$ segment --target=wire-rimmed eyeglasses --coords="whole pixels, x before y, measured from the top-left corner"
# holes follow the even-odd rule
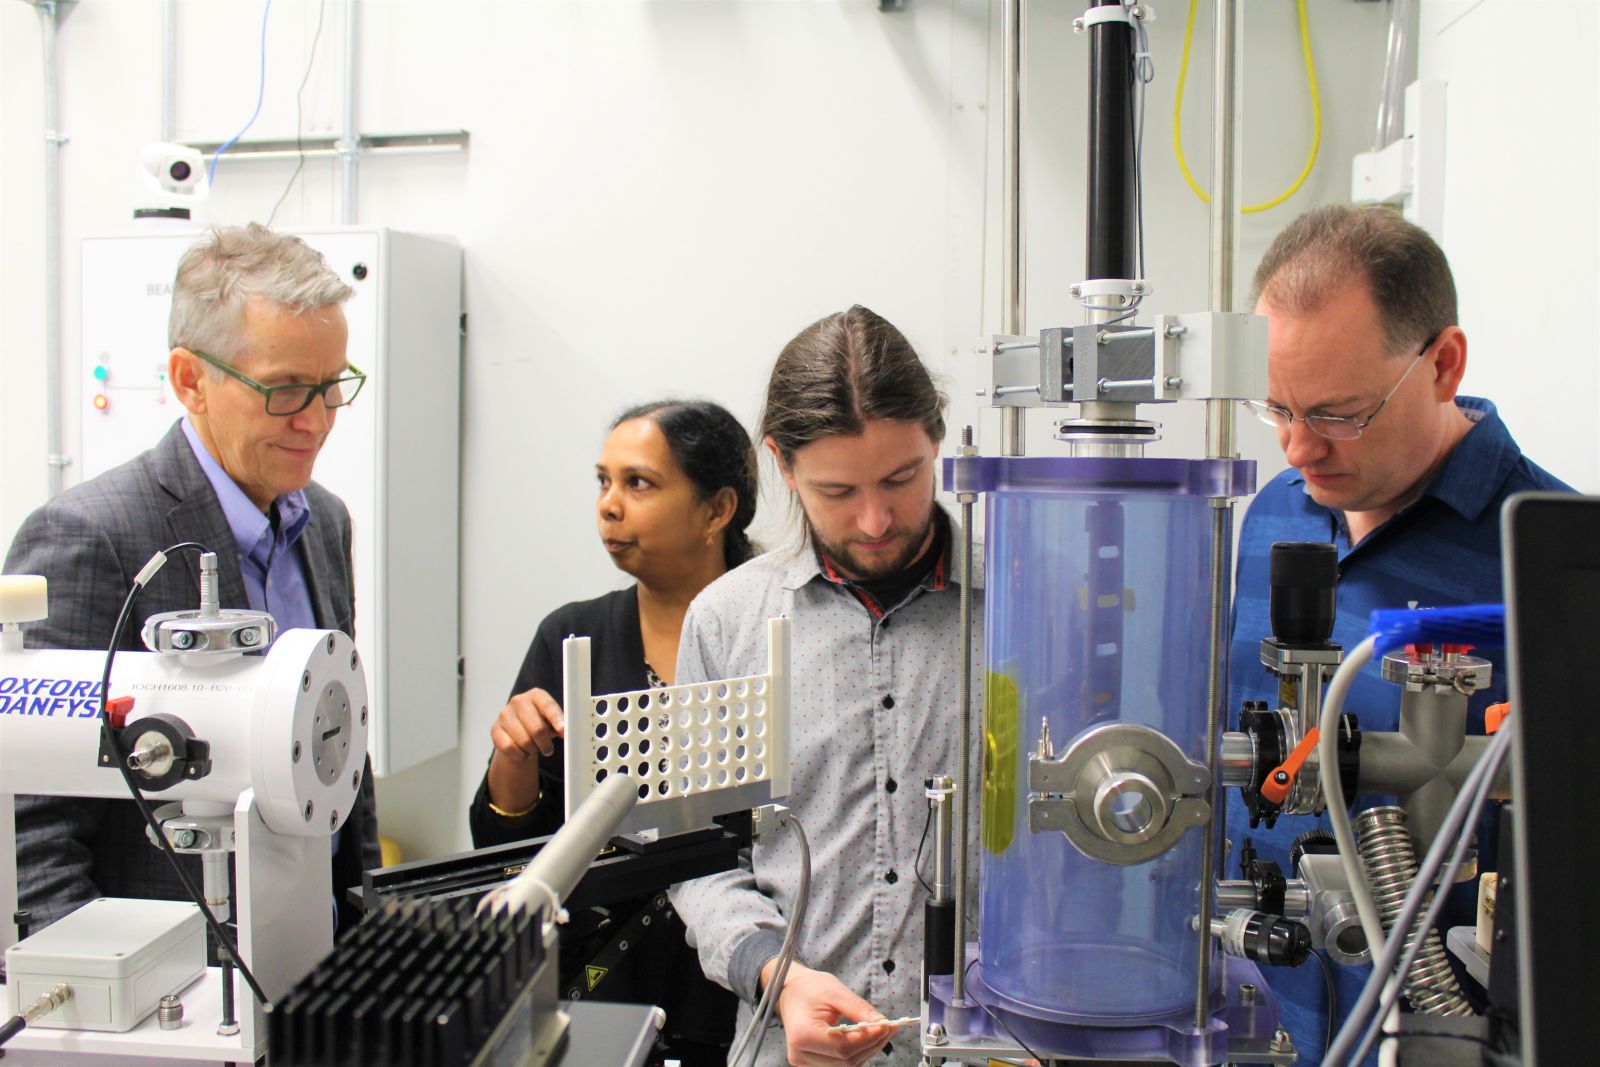
[[[1316,434],[1330,440],[1352,440],[1360,437],[1362,433],[1377,417],[1437,339],[1436,335],[1427,340],[1400,378],[1371,414],[1364,419],[1352,416],[1306,415],[1297,417],[1285,408],[1265,401],[1245,400],[1240,402],[1264,423],[1276,429],[1289,430],[1295,421],[1300,421]]]
[[[348,365],[349,375],[317,384],[297,384],[265,385],[243,374],[227,364],[199,350],[189,349],[195,355],[227,375],[236,379],[263,395],[267,413],[276,416],[292,416],[304,411],[319,395],[327,408],[339,408],[351,403],[365,383],[367,376],[353,365]]]

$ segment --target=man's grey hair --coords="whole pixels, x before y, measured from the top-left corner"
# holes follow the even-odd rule
[[[1312,314],[1352,282],[1364,282],[1378,311],[1390,354],[1403,355],[1458,322],[1457,296],[1450,268],[1442,250],[1429,234],[1390,208],[1375,206],[1326,205],[1307,212],[1289,224],[1271,243],[1254,275],[1254,296],[1274,309],[1294,315]]]
[[[326,263],[324,256],[297,237],[278,234],[253,221],[245,227],[215,227],[184,253],[176,272],[169,323],[169,347],[200,351],[220,361],[231,364],[241,353],[243,319],[248,301],[259,296],[296,315],[342,304],[353,292]]]

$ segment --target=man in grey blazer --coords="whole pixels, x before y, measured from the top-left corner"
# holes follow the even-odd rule
[[[54,498],[26,519],[6,555],[4,573],[42,574],[49,580],[49,618],[25,630],[28,647],[105,649],[132,578],[156,552],[179,542],[196,541],[217,553],[221,606],[272,611],[281,630],[299,626],[341,630],[354,636],[350,519],[343,502],[311,480],[312,466],[341,406],[353,399],[365,378],[345,361],[347,329],[341,305],[352,292],[304,242],[252,226],[214,230],[185,253],[177,271],[169,329],[169,381],[187,413],[153,449]],[[147,840],[141,816],[132,801],[18,796],[16,803],[18,898],[36,925],[51,922],[97,896],[181,899],[184,892],[166,857]],[[332,871],[342,927],[360,920],[343,900],[344,890],[380,862],[370,765],[361,788],[361,802],[340,830]],[[198,558],[181,552],[149,584],[138,599],[120,648],[141,651],[140,630],[149,615],[197,606]],[[197,857],[182,857],[196,886],[202,881]]]

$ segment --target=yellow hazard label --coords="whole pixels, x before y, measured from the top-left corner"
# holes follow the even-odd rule
[[[602,981],[608,972],[608,968],[591,965],[586,966],[587,987],[589,991],[593,991],[598,984]]]

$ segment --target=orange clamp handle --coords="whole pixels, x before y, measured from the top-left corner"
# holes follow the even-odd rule
[[[1496,734],[1512,711],[1509,701],[1490,705],[1486,710],[1485,715],[1486,733],[1490,735]]]
[[[1304,762],[1320,740],[1320,730],[1313,727],[1291,753],[1285,761],[1267,775],[1260,788],[1260,794],[1273,804],[1281,805],[1288,794]]]

